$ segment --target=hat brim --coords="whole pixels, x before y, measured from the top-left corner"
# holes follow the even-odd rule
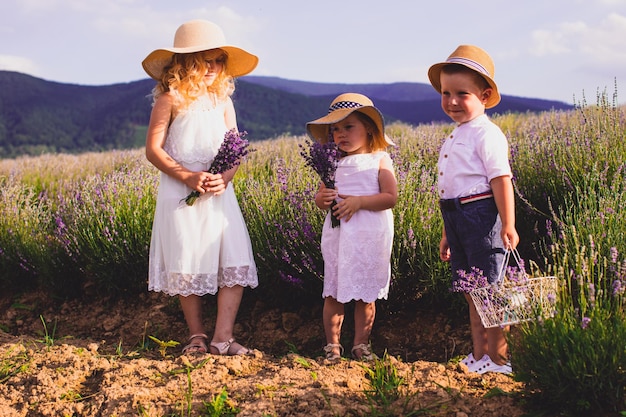
[[[142,66],[148,75],[155,80],[160,80],[163,73],[163,69],[170,63],[174,54],[180,54],[193,53],[215,49],[220,49],[224,51],[227,56],[226,73],[233,77],[239,77],[248,74],[254,70],[258,63],[258,57],[240,48],[232,46],[219,46],[211,45],[197,46],[182,48],[164,48],[155,50],[148,55],[142,62]]]
[[[496,84],[492,78],[480,72],[469,66],[460,63],[442,62],[431,66],[428,71],[428,76],[431,84],[437,92],[441,94],[441,83],[440,78],[443,67],[447,65],[462,65],[470,69],[478,74],[486,80],[492,90],[492,94],[485,104],[486,109],[494,107],[502,100]]]
[[[382,113],[376,108],[372,106],[361,106],[363,107],[341,109],[335,110],[327,115],[306,124],[307,134],[313,139],[321,143],[326,143],[330,140],[329,131],[329,125],[342,121],[354,112],[360,112],[368,116],[376,125],[383,138],[381,139],[375,138],[378,142],[377,147],[382,149],[390,145],[395,145],[384,132],[384,119]]]

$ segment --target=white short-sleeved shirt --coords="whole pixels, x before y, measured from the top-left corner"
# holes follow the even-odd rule
[[[509,149],[507,139],[499,127],[490,120],[487,115],[483,114],[468,122],[457,126],[446,139],[441,148],[438,163],[438,193],[440,199],[448,199],[483,193],[491,190],[490,181],[496,177],[505,176],[512,176],[509,160]]]

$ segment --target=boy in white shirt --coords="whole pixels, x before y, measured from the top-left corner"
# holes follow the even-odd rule
[[[490,121],[485,113],[486,109],[496,106],[501,101],[494,78],[494,65],[490,56],[482,49],[472,45],[461,45],[443,62],[430,66],[428,73],[431,84],[441,95],[442,110],[458,125],[447,138],[441,149],[438,164],[438,190],[444,225],[440,247],[440,258],[451,264],[453,282],[460,278],[459,271],[471,272],[472,267],[481,270],[490,283],[496,281],[504,258],[505,248],[514,249],[520,241],[515,226],[515,212],[511,170],[508,158],[508,142],[500,128]],[[465,297],[469,305],[473,350],[463,361],[471,372],[485,373],[490,372],[511,373],[512,369],[508,359],[508,348],[502,327],[484,328],[470,296],[466,292]]]

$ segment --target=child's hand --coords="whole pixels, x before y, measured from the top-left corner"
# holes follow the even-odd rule
[[[336,189],[322,187],[318,192],[317,196],[324,207],[328,208],[337,197],[338,193]]]
[[[184,179],[184,183],[190,188],[202,194],[204,194],[207,190],[209,179],[209,173],[202,171],[197,171],[199,172],[194,172],[186,178]]]
[[[447,239],[446,237],[442,237],[440,241],[439,250],[440,259],[445,262],[449,262],[450,260],[450,250]]]
[[[334,213],[337,218],[344,221],[348,222],[356,212],[361,209],[362,205],[362,201],[360,196],[339,195],[343,200],[339,202],[334,208]]]
[[[207,192],[211,192],[215,195],[220,195],[224,193],[226,189],[226,183],[222,175],[223,174],[213,174],[207,173],[208,176],[205,182],[204,188]]]
[[[504,244],[504,247],[510,250],[514,250],[518,244],[520,239],[518,233],[514,227],[507,228],[503,228],[501,232],[501,237]]]

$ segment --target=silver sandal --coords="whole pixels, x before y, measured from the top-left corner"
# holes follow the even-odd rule
[[[354,346],[351,350],[352,356],[357,360],[371,361],[377,359],[377,356],[372,352],[371,345],[362,343]],[[360,354],[356,353],[360,350]]]
[[[341,344],[338,344],[328,343],[323,349],[325,353],[326,359],[327,360],[334,362],[340,360],[344,350]],[[335,353],[335,348],[339,348],[340,353],[339,354]]]
[[[208,341],[208,336],[202,333],[200,334],[193,334],[189,337],[188,342],[189,342],[182,350],[182,355],[191,354],[206,354],[208,351],[206,341]],[[200,341],[197,340],[200,339]]]

